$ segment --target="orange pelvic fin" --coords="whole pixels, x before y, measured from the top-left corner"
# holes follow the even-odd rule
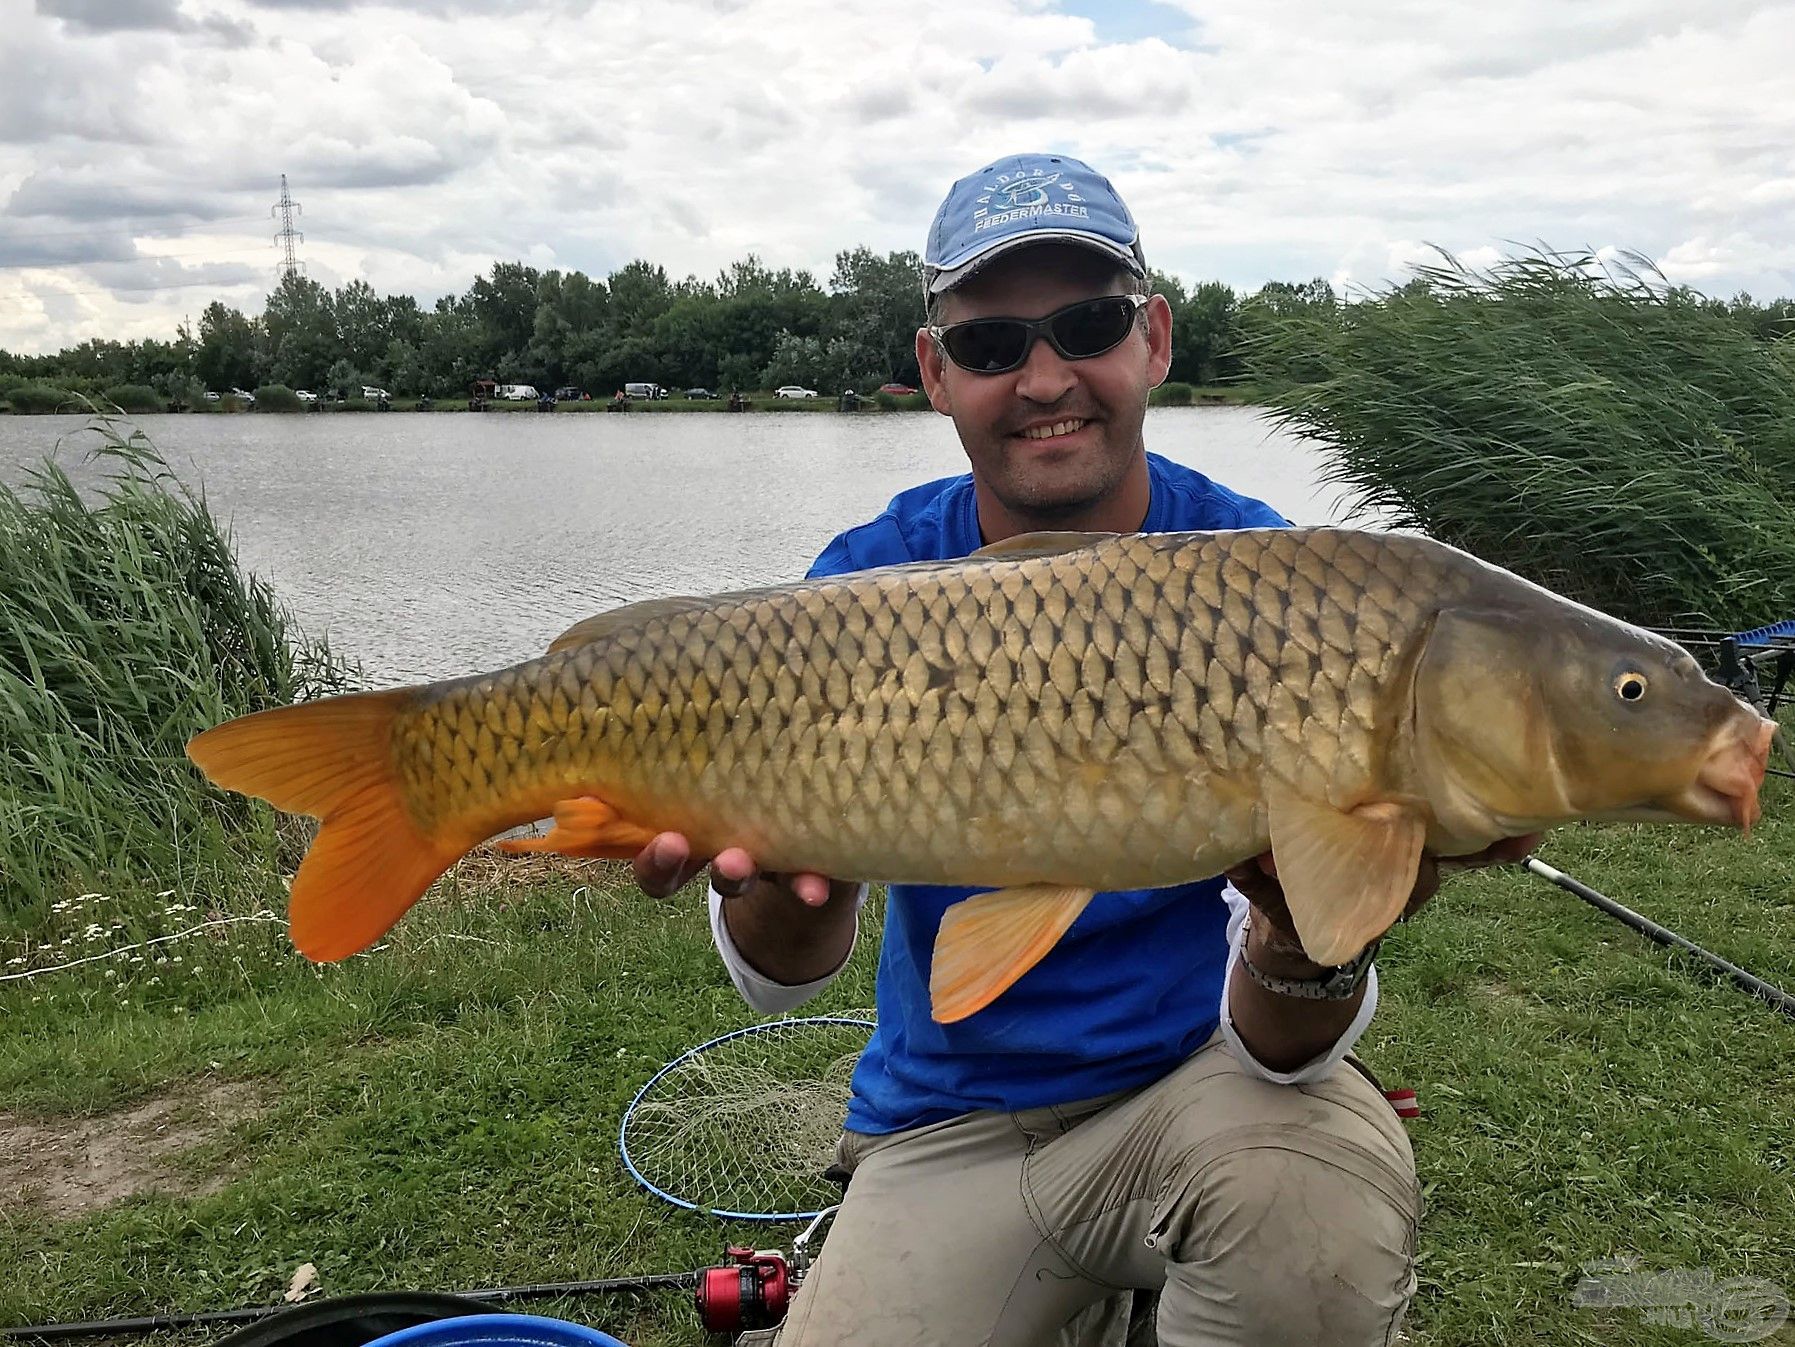
[[[1348,962],[1398,920],[1414,891],[1426,829],[1419,817],[1394,802],[1367,803],[1347,812],[1292,796],[1278,796],[1270,802],[1269,817],[1272,851],[1290,915],[1308,958],[1329,967]]]
[[[606,859],[630,859],[637,855],[657,833],[652,829],[623,818],[607,801],[587,795],[557,802],[554,809],[554,828],[543,837],[505,839],[497,844],[502,851],[515,854],[550,852],[577,858]]]
[[[952,1023],[966,1018],[987,1006],[1049,952],[1094,896],[1094,890],[1038,883],[978,895],[951,906],[944,915],[936,937],[930,983],[933,1019],[940,1023]]]
[[[407,810],[392,763],[393,722],[415,695],[410,689],[343,696],[252,714],[207,730],[188,742],[187,754],[216,785],[265,799],[283,811],[317,816],[324,823],[291,884],[289,920],[292,939],[303,955],[320,962],[337,961],[372,945],[476,839],[446,840],[424,833]]]

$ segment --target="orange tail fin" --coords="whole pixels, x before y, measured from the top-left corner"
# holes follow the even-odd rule
[[[412,689],[346,695],[252,714],[207,730],[188,742],[187,754],[217,785],[265,799],[281,810],[318,816],[324,824],[292,883],[289,920],[292,939],[303,955],[320,962],[336,961],[365,949],[378,939],[468,847],[424,833],[406,808],[392,764],[394,718],[413,700]]]

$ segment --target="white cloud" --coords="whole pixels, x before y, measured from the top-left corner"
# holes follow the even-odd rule
[[[216,296],[254,311],[276,263],[267,213],[284,171],[303,205],[307,270],[330,285],[357,277],[426,299],[463,288],[496,259],[605,272],[641,255],[675,273],[708,275],[749,252],[826,276],[841,248],[920,248],[931,212],[951,180],[1001,153],[1038,148],[1083,156],[1116,181],[1142,224],[1151,261],[1188,279],[1220,278],[1242,287],[1319,275],[1362,287],[1394,279],[1430,243],[1470,260],[1493,259],[1505,243],[1636,250],[1658,258],[1668,277],[1720,293],[1795,294],[1795,100],[1786,95],[1795,8],[1775,0],[1514,1],[1502,7],[1439,6],[1428,0],[1186,0],[1088,17],[1080,0],[917,0],[900,12],[873,0],[620,0],[595,6],[568,0],[130,0],[116,7],[83,0],[0,3],[0,348],[42,351],[94,336],[163,335],[215,295],[201,280],[254,273]]]

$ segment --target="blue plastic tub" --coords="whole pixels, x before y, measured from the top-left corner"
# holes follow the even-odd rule
[[[374,1340],[366,1347],[628,1347],[620,1340],[588,1326],[548,1317],[512,1314],[486,1314],[443,1319],[406,1328]]]

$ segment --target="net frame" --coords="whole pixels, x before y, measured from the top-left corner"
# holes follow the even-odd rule
[[[865,1029],[869,1034],[877,1025],[872,1019],[851,1015],[828,1015],[773,1020],[737,1029],[689,1049],[659,1069],[636,1093],[623,1115],[618,1134],[618,1151],[628,1172],[647,1191],[677,1207],[732,1220],[765,1222],[810,1219],[833,1207],[838,1198],[812,1206],[788,1209],[776,1200],[765,1204],[778,1210],[749,1210],[697,1200],[689,1185],[648,1177],[658,1164],[646,1154],[645,1140],[652,1141],[659,1109],[671,1112],[676,1106],[654,1099],[654,1092],[668,1078],[690,1070],[690,1065],[745,1039],[774,1034],[782,1038],[821,1027]],[[814,1091],[830,1089],[832,1081],[777,1081],[747,1099],[725,1099],[705,1120],[750,1115],[757,1103],[790,1096],[795,1088],[808,1086]],[[850,1054],[839,1055],[830,1065],[833,1070],[844,1060],[857,1060],[864,1042]],[[789,1183],[800,1182],[789,1167],[784,1172]],[[839,1129],[839,1121],[831,1121],[830,1133]],[[820,1168],[811,1175],[820,1180]],[[673,1190],[685,1186],[687,1194]]]

